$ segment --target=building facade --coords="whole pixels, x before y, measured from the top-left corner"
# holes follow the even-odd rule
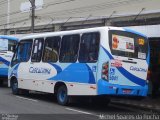
[[[160,1],[158,0],[35,0],[35,14],[34,18],[35,22],[35,32],[45,32],[63,30],[91,27],[108,25],[117,26],[128,26],[151,25],[155,25],[160,24],[160,5],[159,7]],[[26,34],[31,32],[31,19],[32,17],[30,0],[0,0],[0,33],[3,34],[22,34],[22,33]]]

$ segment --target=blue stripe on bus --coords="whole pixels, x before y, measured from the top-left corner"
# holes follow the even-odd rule
[[[135,33],[136,34],[147,38],[147,36],[141,33],[134,30],[128,28],[124,28],[124,30],[131,33]]]
[[[137,84],[143,86],[145,86],[146,82],[144,79],[138,78],[138,77],[133,75],[133,74],[130,73],[122,67],[118,67],[120,68],[117,68],[121,73],[122,74],[128,79]],[[127,74],[127,75],[126,76],[126,74]]]
[[[146,61],[147,59],[147,63],[149,66],[150,62],[150,46],[148,44],[148,55]]]
[[[121,74],[122,74],[129,80],[139,85],[144,86],[145,86],[146,81],[145,80],[138,77],[130,73],[122,67],[118,67],[120,68],[117,68]],[[102,47],[106,53],[109,57],[110,59],[114,59],[108,51],[102,46]]]
[[[0,35],[0,38],[3,39],[13,40],[18,41],[18,38],[10,36],[4,35]]]
[[[62,80],[66,82],[71,82],[84,83],[95,84],[95,78],[93,74],[93,73],[88,65],[84,63],[74,63],[70,65],[65,69],[61,72],[57,74],[57,75],[50,78],[47,80],[56,80],[56,81],[60,80],[60,81]]]
[[[55,64],[51,63],[48,63],[51,65],[56,69],[57,73],[61,73],[62,72],[62,68],[59,66]]]
[[[13,72],[10,74],[10,77],[15,76],[17,79],[18,77],[18,72],[17,71],[20,64],[19,62],[18,64],[17,64],[14,66],[13,66],[11,71]]]
[[[0,77],[8,77],[8,68],[0,68]]]
[[[95,78],[93,72],[90,67],[86,64],[87,67],[89,72],[89,82],[88,83],[96,84],[95,83]]]
[[[5,65],[9,66],[10,62],[1,57],[0,58],[0,62],[4,63]]]

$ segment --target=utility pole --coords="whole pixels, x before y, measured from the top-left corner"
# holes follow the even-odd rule
[[[7,29],[9,29],[10,25],[9,26],[10,20],[10,0],[8,0],[8,4],[7,15]]]
[[[31,16],[31,32],[34,33],[34,26],[35,12],[35,8],[36,8],[35,4],[35,0],[29,0],[31,4],[32,15]]]

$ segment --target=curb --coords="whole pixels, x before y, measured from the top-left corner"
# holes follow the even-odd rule
[[[123,100],[125,101],[119,100],[112,100],[111,103],[121,105],[129,106],[130,107],[134,107],[144,110],[150,110],[154,112],[158,112],[159,114],[160,110],[160,105],[152,105],[147,103],[143,103],[139,102],[139,103],[133,101],[129,101]]]

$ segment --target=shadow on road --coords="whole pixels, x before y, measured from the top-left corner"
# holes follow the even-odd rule
[[[102,113],[107,112],[132,112],[134,111],[130,110],[124,108],[118,107],[110,103],[109,104],[107,100],[106,104],[105,102],[94,102],[89,99],[90,98],[85,97],[77,98],[76,97],[72,99],[71,103],[67,106],[65,107],[70,107],[75,109],[79,109],[87,111],[102,112]],[[39,93],[35,92],[37,93],[32,93],[25,95],[20,95],[27,98],[29,98],[39,100],[45,102],[52,103],[54,107],[54,104],[58,104],[55,96],[56,95],[50,94],[41,93],[37,92]]]

